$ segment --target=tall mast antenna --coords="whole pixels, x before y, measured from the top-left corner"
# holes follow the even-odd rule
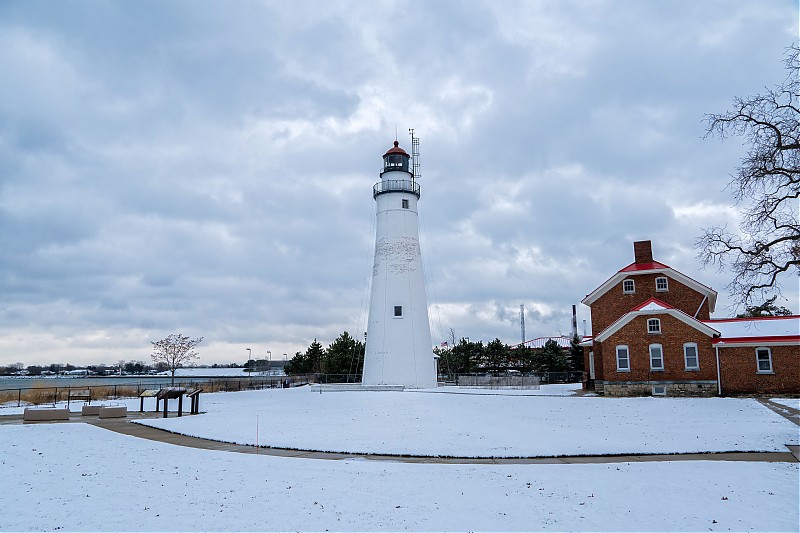
[[[524,304],[520,304],[520,319],[521,337],[521,341],[523,345],[526,341],[525,322],[525,315]]]
[[[420,141],[418,137],[415,137],[414,130],[413,128],[409,128],[409,133],[411,137],[412,144],[411,148],[412,154],[412,169],[413,179],[416,180],[420,178],[421,176],[419,169],[420,167],[419,159],[420,155],[419,151]]]

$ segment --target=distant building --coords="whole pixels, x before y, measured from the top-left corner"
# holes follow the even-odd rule
[[[651,241],[634,242],[634,262],[619,271],[581,301],[590,308],[593,337],[584,338],[585,367],[588,371],[587,388],[609,396],[654,395],[795,394],[800,393],[800,316],[712,319],[717,297],[716,291],[653,259]]]

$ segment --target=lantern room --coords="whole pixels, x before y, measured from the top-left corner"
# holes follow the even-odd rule
[[[385,153],[383,157],[384,163],[384,167],[381,173],[393,171],[401,171],[411,173],[409,166],[410,156],[406,151],[399,147],[399,142],[394,140],[394,146]]]

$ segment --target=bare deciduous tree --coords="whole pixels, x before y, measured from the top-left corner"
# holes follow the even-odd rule
[[[785,63],[790,74],[783,83],[756,96],[735,99],[733,109],[723,114],[707,115],[707,135],[724,139],[731,136],[742,136],[750,146],[729,185],[741,210],[741,219],[738,232],[731,232],[725,226],[706,229],[697,241],[700,259],[705,265],[728,266],[734,277],[727,287],[737,304],[746,306],[780,293],[780,277],[787,273],[797,273],[800,266],[800,225],[798,221],[798,198],[800,194],[800,109],[798,102],[800,83],[798,76],[798,46],[792,46]]]
[[[164,339],[157,341],[150,341],[153,346],[153,351],[151,355],[153,362],[157,364],[162,363],[168,366],[172,377],[172,385],[174,385],[175,372],[178,367],[198,357],[198,353],[195,349],[198,344],[202,342],[203,338],[191,339],[187,336],[180,334],[171,334]]]

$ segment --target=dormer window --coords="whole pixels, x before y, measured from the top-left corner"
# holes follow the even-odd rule
[[[653,318],[647,320],[647,330],[648,334],[661,334],[661,328],[660,319]]]
[[[659,292],[667,292],[668,290],[668,278],[666,277],[659,277],[655,279],[656,285],[656,291]]]
[[[626,294],[631,294],[635,293],[635,285],[634,280],[630,279],[627,279],[623,281],[623,293]]]

